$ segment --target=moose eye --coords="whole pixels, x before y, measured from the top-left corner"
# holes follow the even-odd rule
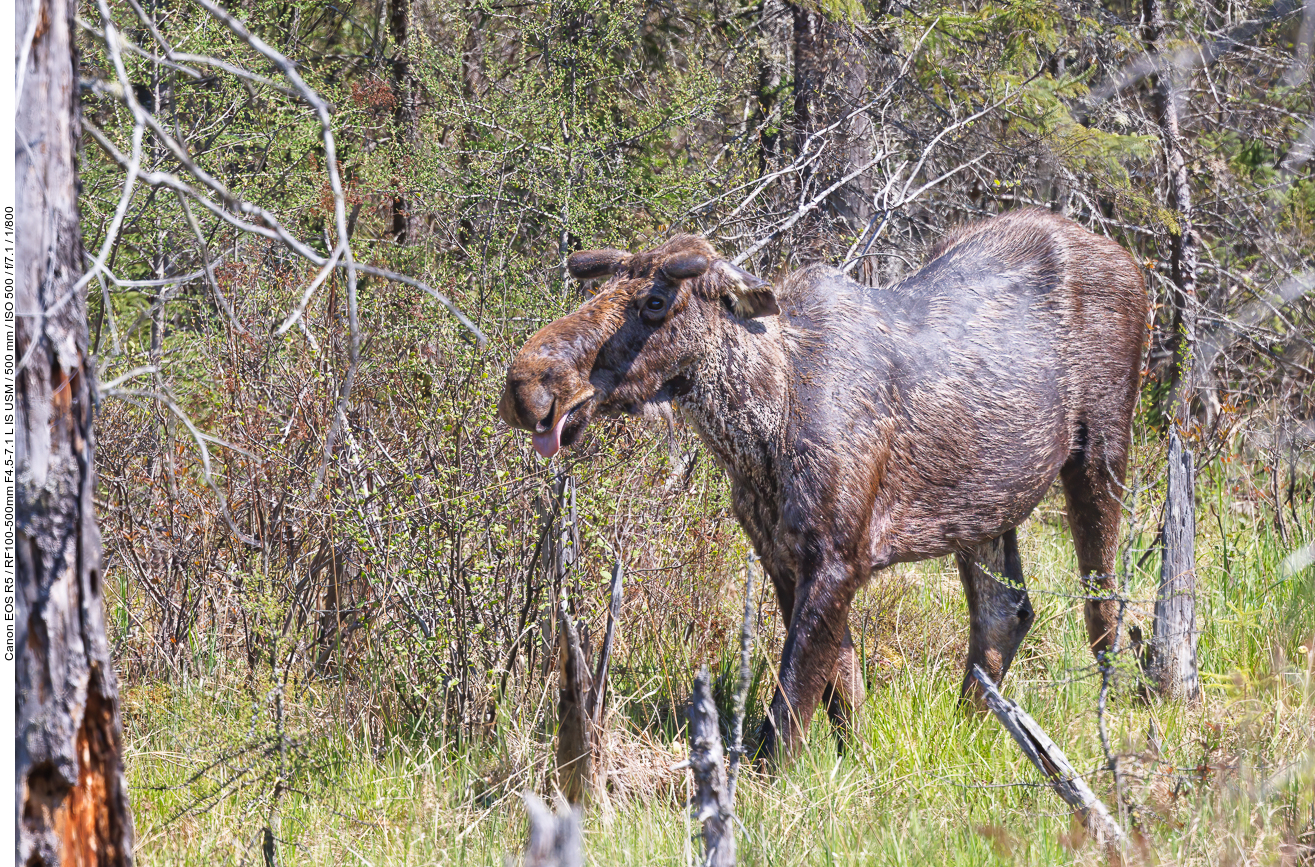
[[[648,311],[657,312],[662,310],[666,304],[665,299],[659,296],[653,296],[648,299],[645,306]]]

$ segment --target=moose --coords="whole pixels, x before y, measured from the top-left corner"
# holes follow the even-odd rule
[[[727,261],[703,238],[681,234],[644,253],[602,249],[573,253],[566,264],[577,280],[605,280],[583,306],[534,333],[510,365],[497,411],[506,424],[530,432],[536,452],[547,457],[578,442],[594,415],[649,415],[673,401],[732,481],[733,509],[773,583],[787,631],[776,688],[759,740],[759,755],[779,763],[797,750],[820,703],[842,731],[864,700],[864,686],[847,620],[853,597],[875,571],[897,563],[954,555],[971,613],[967,670],[978,664],[999,684],[1035,618],[1025,585],[1015,530],[1060,477],[1083,585],[1090,594],[1083,613],[1090,646],[1098,656],[1113,643],[1116,609],[1111,599],[1122,491],[1145,338],[1148,301],[1138,265],[1119,245],[1047,210],[1015,210],[956,230],[934,246],[924,267],[895,286],[870,288],[825,265],[808,265],[774,286]],[[977,701],[975,681],[965,675],[963,700]]]

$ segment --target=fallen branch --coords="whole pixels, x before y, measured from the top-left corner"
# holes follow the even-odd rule
[[[970,674],[979,685],[987,705],[1013,737],[1029,760],[1043,773],[1056,793],[1075,810],[1088,832],[1100,845],[1127,845],[1128,838],[1104,805],[1080,777],[1059,748],[1031,717],[1013,702],[1004,698],[990,678],[979,666],[974,665]]]

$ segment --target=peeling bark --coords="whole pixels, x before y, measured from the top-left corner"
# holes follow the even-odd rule
[[[74,5],[66,0],[42,0],[17,115],[16,182],[21,228],[17,234],[16,359],[21,365],[16,378],[16,571],[17,597],[16,732],[17,863],[21,865],[131,865],[132,829],[121,758],[122,740],[116,684],[105,630],[100,576],[101,546],[93,509],[93,419],[96,397],[83,291],[74,288],[82,271],[82,247],[77,206],[77,141],[80,130],[72,33]],[[32,4],[17,5],[17,33],[26,33]]]

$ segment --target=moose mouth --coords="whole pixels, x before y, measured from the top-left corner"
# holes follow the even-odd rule
[[[637,402],[629,401],[617,403],[606,400],[599,401],[599,394],[596,392],[582,399],[560,416],[550,428],[542,432],[532,432],[531,439],[536,452],[546,458],[553,457],[561,448],[575,445],[590,422],[595,410],[601,411],[605,416],[617,416],[621,415],[644,416],[646,407],[667,403],[690,392],[692,384],[689,378],[682,374],[666,382],[648,399]]]
[[[542,457],[549,458],[556,454],[563,446],[570,446],[576,443],[590,419],[589,407],[592,397],[586,397],[561,415],[549,430],[532,433],[531,439],[534,448]]]

